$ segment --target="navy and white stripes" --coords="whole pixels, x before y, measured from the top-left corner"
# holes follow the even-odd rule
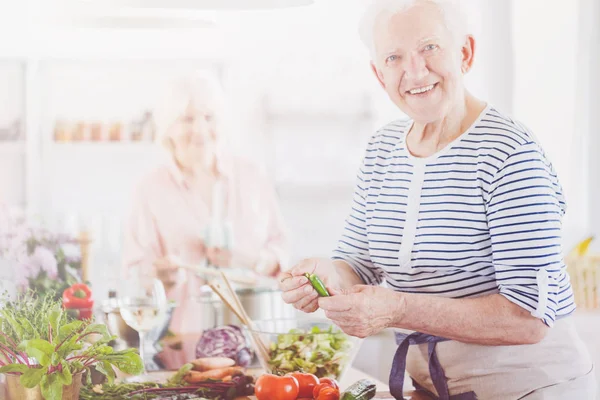
[[[526,128],[488,107],[468,131],[444,149],[429,158],[415,158],[406,150],[405,137],[412,121],[396,121],[379,130],[369,143],[358,178],[351,211],[333,258],[346,260],[368,284],[379,284],[385,280],[390,287],[398,291],[429,294],[455,298],[472,297],[498,293],[531,312],[550,326],[559,317],[571,313],[575,308],[572,291],[563,260],[561,245],[561,219],[566,207],[560,185],[551,165],[533,136]]]

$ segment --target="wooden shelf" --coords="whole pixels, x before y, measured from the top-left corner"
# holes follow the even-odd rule
[[[127,152],[156,152],[160,149],[159,145],[153,142],[111,142],[107,141],[103,142],[96,142],[83,141],[79,142],[50,142],[46,147],[49,151],[72,152]]]

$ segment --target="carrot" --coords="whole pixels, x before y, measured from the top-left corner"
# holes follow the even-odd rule
[[[231,367],[235,365],[235,361],[233,359],[225,357],[208,357],[204,358],[200,358],[190,362],[194,365],[193,370],[202,372],[211,370],[224,368]]]
[[[204,381],[209,380],[221,380],[226,377],[230,376],[237,372],[242,370],[242,368],[238,366],[234,367],[229,367],[211,370],[202,372],[196,371],[189,371],[185,377],[185,380],[189,383],[195,383]]]

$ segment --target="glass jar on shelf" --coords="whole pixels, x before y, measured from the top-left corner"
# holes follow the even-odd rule
[[[67,121],[63,120],[56,120],[54,128],[54,141],[58,143],[71,142],[71,126]]]
[[[91,122],[89,132],[90,130],[89,138],[91,141],[96,142],[102,141],[104,140],[103,129],[103,124],[100,122]]]
[[[117,142],[122,141],[123,135],[123,127],[122,123],[118,122],[114,122],[116,123],[111,124],[109,131],[109,141],[113,142]]]

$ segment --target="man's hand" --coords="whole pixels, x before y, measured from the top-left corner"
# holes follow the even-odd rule
[[[362,285],[357,285],[347,290],[333,292],[331,297],[322,297],[318,299],[318,305],[325,311],[325,315],[330,319],[347,334],[362,338],[374,335],[387,328],[392,326],[393,322],[401,317],[405,309],[405,304],[402,294],[382,287]]]
[[[285,302],[292,305],[297,309],[308,313],[312,313],[318,309],[318,294],[304,275],[306,273],[315,273],[323,282],[328,290],[339,289],[339,278],[336,266],[332,261],[328,259],[311,258],[302,261],[290,270],[280,275],[279,280],[279,288],[283,292],[282,297]]]

